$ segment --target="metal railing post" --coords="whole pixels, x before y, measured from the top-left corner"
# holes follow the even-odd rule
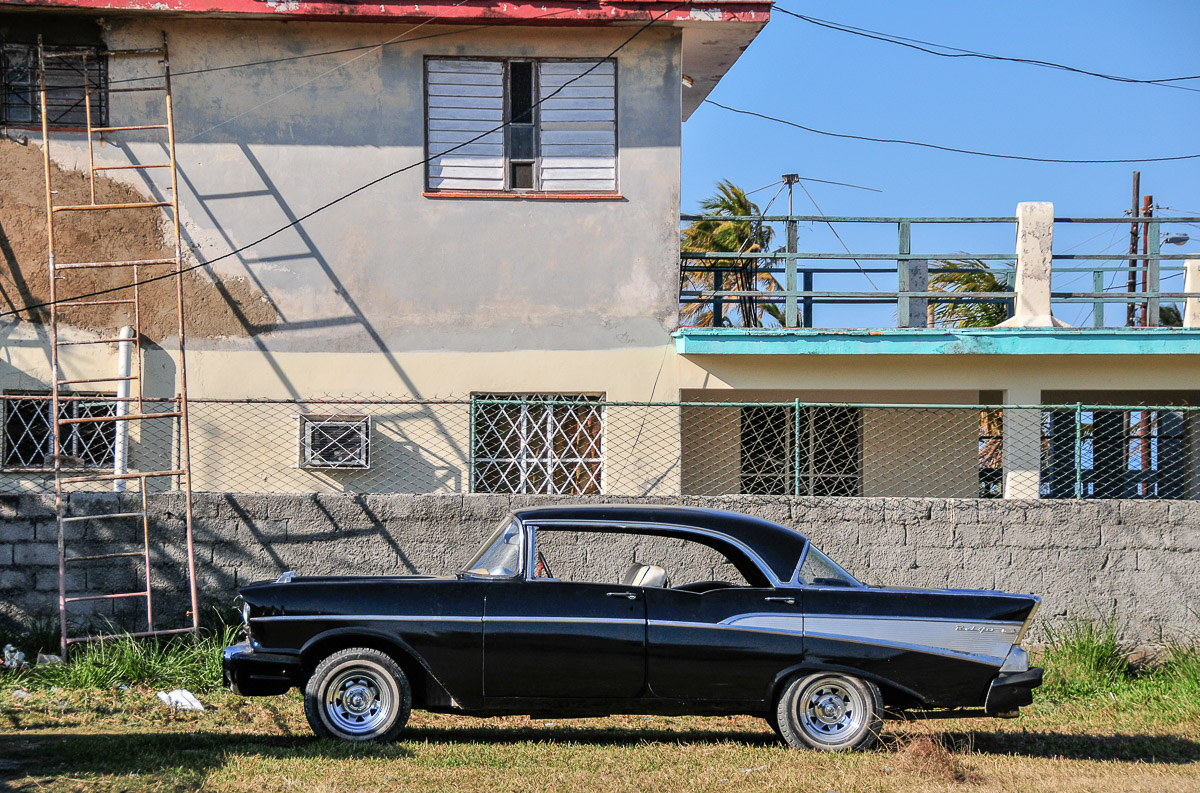
[[[785,327],[796,327],[798,323],[797,310],[797,264],[795,256],[798,244],[798,234],[797,221],[789,214],[786,224],[785,283],[786,294],[785,301]],[[806,299],[805,327],[809,326],[808,306],[811,301]],[[806,285],[805,291],[811,291],[810,287]],[[806,273],[806,277],[811,275]]]
[[[1145,327],[1157,327],[1160,323],[1160,254],[1161,242],[1160,223],[1157,219],[1147,223],[1146,234],[1147,253],[1146,264],[1146,298]]]
[[[897,271],[898,290],[897,303],[897,327],[910,327],[911,299],[907,294],[910,290],[909,279],[909,261],[905,259],[896,259]],[[902,220],[898,224],[898,253],[903,256],[911,255],[911,223]]]
[[[1093,327],[1104,327],[1105,319],[1105,302],[1101,297],[1093,302]],[[1104,271],[1093,271],[1093,292],[1097,294],[1102,294],[1105,290],[1104,275]]]
[[[1081,403],[1077,402],[1075,416],[1075,450],[1074,455],[1075,481],[1073,490],[1076,498],[1083,499],[1082,468],[1082,408]]]

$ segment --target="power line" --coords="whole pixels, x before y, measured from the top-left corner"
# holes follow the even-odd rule
[[[963,49],[866,29],[796,13],[776,5],[774,10],[820,27],[912,49],[940,57],[955,58],[972,58],[1017,63],[1058,70],[1124,83],[1155,85],[1200,93],[1198,88],[1173,84],[1178,82],[1200,79],[1200,75],[1150,79],[1140,79],[1092,71],[1044,60],[1010,57]]]
[[[54,305],[112,293],[166,279],[213,264],[236,255],[272,238],[343,201],[397,175],[425,165],[437,157],[442,157],[504,129],[512,124],[510,120],[456,145],[434,156],[430,156],[382,175],[300,216],[283,226],[247,244],[218,256],[178,270],[115,287],[25,306],[0,313],[0,317],[11,316]],[[587,76],[607,60],[612,58],[635,39],[667,15],[681,6],[682,2],[676,4],[649,20],[609,53],[579,75],[568,80],[553,91],[533,103],[530,109],[538,107],[561,92],[567,87]]]
[[[1044,158],[986,152],[946,146],[924,142],[901,139],[881,138],[822,130],[765,114],[731,107],[706,98],[703,102],[734,113],[755,117],[800,129],[812,133],[832,137],[872,142],[909,145],[956,153],[1000,159],[1047,163],[1070,164],[1118,164],[1173,161],[1200,159],[1200,154],[1147,158],[1089,159]]]

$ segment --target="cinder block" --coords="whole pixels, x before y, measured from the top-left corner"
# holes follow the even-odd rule
[[[0,569],[0,591],[11,592],[25,592],[31,589],[31,585],[33,577],[33,571],[30,569],[13,569]]]
[[[56,545],[45,543],[22,543],[14,546],[13,559],[13,564],[19,566],[58,566],[58,554]]]
[[[35,524],[31,521],[17,518],[0,520],[0,541],[9,542],[20,542],[33,541],[36,536]],[[51,526],[55,525],[51,521]]]

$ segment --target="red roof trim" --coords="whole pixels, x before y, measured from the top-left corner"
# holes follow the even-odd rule
[[[572,24],[593,25],[648,20],[663,14],[662,23],[705,22],[767,23],[772,3],[768,0],[712,0],[679,5],[669,0],[600,0],[533,2],[500,2],[496,0],[471,0],[461,5],[439,0],[430,4],[348,1],[342,2],[305,2],[301,0],[0,0],[0,8],[9,7],[214,16],[248,16],[295,19],[357,21],[429,21],[435,19],[448,24]]]

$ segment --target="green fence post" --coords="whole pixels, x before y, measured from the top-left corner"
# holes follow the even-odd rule
[[[1083,499],[1082,468],[1082,408],[1081,403],[1077,402],[1075,416],[1075,452],[1074,456],[1075,478],[1074,492],[1076,498]]]
[[[800,417],[801,413],[800,402],[798,398],[794,400],[793,413],[794,434],[793,441],[793,495],[797,496],[801,495],[800,490],[801,483],[800,464],[801,438]]]
[[[476,451],[474,422],[476,413],[476,397],[472,394],[469,401],[469,413],[468,420],[469,438],[468,442],[469,446],[468,451],[468,493],[475,493],[475,485]]]

